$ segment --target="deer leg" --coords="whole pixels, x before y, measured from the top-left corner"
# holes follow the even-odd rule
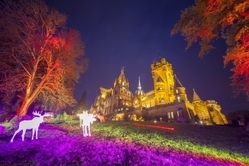
[[[36,133],[36,139],[38,139],[38,129],[37,127],[35,131]]]
[[[19,131],[21,131],[21,129],[19,127],[17,131],[16,130],[13,136],[12,137],[10,142],[13,142],[14,138]]]
[[[88,136],[91,136],[90,125],[88,127]]]
[[[33,140],[35,132],[35,129],[33,127],[32,132],[32,136],[31,140]]]
[[[23,129],[22,136],[22,141],[24,141],[24,137],[26,132],[26,129]]]
[[[85,136],[84,133],[84,126],[82,124],[82,128],[83,136]]]
[[[88,126],[85,126],[85,136],[88,136]]]
[[[87,131],[85,130],[87,130],[86,126],[83,126],[83,135],[84,137],[87,136]]]
[[[87,126],[85,126],[84,133],[85,131],[84,136],[87,136]]]
[[[88,126],[85,126],[85,136],[88,136]]]

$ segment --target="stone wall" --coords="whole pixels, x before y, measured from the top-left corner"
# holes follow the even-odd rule
[[[134,110],[133,113],[139,116],[141,116],[148,120],[152,120],[167,121],[184,122],[188,122],[190,119],[188,114],[187,109],[184,103],[173,103],[171,104],[163,105],[147,109],[145,108],[141,110]]]

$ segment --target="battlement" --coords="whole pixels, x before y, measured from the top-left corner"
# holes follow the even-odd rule
[[[161,58],[160,61],[154,62],[156,63],[151,64],[151,69],[153,70],[159,68],[161,68],[163,66],[167,66],[171,68],[172,68],[172,65],[168,62],[167,62],[165,58]]]

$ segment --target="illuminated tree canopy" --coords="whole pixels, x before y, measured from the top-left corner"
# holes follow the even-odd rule
[[[21,100],[21,104],[17,112],[18,117],[26,115],[28,109],[32,102],[36,100],[42,101],[42,103],[54,109],[58,109],[74,105],[76,101],[73,96],[75,84],[87,67],[87,60],[84,56],[84,45],[81,40],[79,32],[66,28],[66,21],[67,17],[63,14],[53,9],[50,9],[43,1],[37,0],[6,0],[0,4],[0,55],[1,59],[0,66],[0,91],[4,100],[9,100],[12,93],[16,93]]]
[[[188,43],[187,48],[199,40],[200,48],[199,56],[203,56],[209,52],[209,50],[215,48],[212,44],[215,40],[221,37],[225,39],[228,47],[226,54],[224,57],[224,65],[226,66],[230,61],[233,65],[232,71],[233,71],[232,81],[232,85],[234,89],[235,95],[240,95],[238,94],[243,93],[249,98],[249,0],[195,0],[195,5],[191,6],[187,8],[182,12],[180,20],[176,23],[171,33],[172,35],[180,32],[185,38]]]

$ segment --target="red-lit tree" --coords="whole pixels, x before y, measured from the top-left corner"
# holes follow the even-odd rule
[[[74,105],[76,102],[73,96],[75,82],[80,78],[80,74],[86,70],[87,66],[87,61],[84,57],[84,46],[80,38],[80,34],[76,31],[65,28],[66,20],[66,16],[55,10],[49,8],[43,1],[37,0],[7,0],[1,3],[0,18],[0,54],[1,58],[0,67],[0,91],[4,100],[8,101],[14,92],[20,99],[21,103],[17,113],[18,116],[25,116],[29,107],[35,100],[38,100],[54,109],[62,108]]]
[[[236,96],[243,92],[249,99],[249,0],[195,0],[195,5],[187,8],[182,12],[180,20],[176,23],[171,33],[172,35],[180,32],[184,36],[188,43],[186,48],[188,48],[195,42],[199,41],[200,47],[201,47],[199,55],[200,56],[207,54],[210,49],[214,48],[211,44],[214,40],[220,37],[225,39],[228,47],[226,55],[224,57],[224,63],[225,67],[231,61],[233,65],[232,72],[233,70],[232,83]]]

